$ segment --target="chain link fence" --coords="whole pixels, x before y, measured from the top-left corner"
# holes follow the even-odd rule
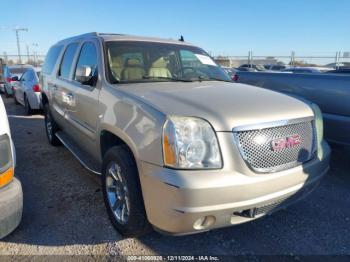
[[[223,66],[230,67],[238,67],[245,64],[254,65],[287,65],[291,66],[312,67],[316,67],[337,68],[346,67],[350,68],[350,52],[337,52],[333,54],[329,53],[320,55],[297,55],[294,51],[289,55],[282,56],[264,55],[254,55],[253,52],[248,52],[248,55],[244,56],[214,56],[215,61],[219,64]]]

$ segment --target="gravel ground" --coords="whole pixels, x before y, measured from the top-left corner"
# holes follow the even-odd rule
[[[22,255],[51,254],[125,255],[130,254],[194,254],[231,255],[320,254],[350,254],[350,189],[350,151],[339,147],[333,147],[331,170],[316,190],[308,197],[285,210],[247,224],[196,235],[181,237],[164,236],[154,232],[142,238],[124,238],[115,231],[107,217],[97,177],[88,173],[64,147],[54,148],[47,143],[44,130],[43,119],[41,115],[25,116],[23,107],[14,105],[13,99],[7,99],[3,97],[9,117],[13,137],[17,152],[17,165],[16,174],[21,180],[24,193],[24,210],[22,223],[14,233],[0,241],[0,254]]]

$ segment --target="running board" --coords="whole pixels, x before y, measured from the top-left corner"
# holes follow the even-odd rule
[[[100,169],[98,164],[82,150],[79,147],[71,138],[62,131],[58,131],[55,135],[62,143],[75,157],[87,170],[95,174],[100,175],[101,175]]]

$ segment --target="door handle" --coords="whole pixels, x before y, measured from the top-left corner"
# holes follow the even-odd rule
[[[67,95],[66,93],[66,97],[70,99],[73,99],[73,94],[72,93],[68,93]]]
[[[64,93],[63,96],[63,102],[67,103],[69,105],[73,106],[74,104],[74,95],[71,93]]]

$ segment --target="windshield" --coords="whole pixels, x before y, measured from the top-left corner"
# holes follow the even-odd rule
[[[228,75],[211,59],[209,55],[202,50],[196,47],[173,44],[144,42],[112,42],[106,42],[106,48],[108,60],[109,74],[110,83],[127,83],[144,82],[167,81],[182,81],[186,82],[197,81],[231,81]]]

